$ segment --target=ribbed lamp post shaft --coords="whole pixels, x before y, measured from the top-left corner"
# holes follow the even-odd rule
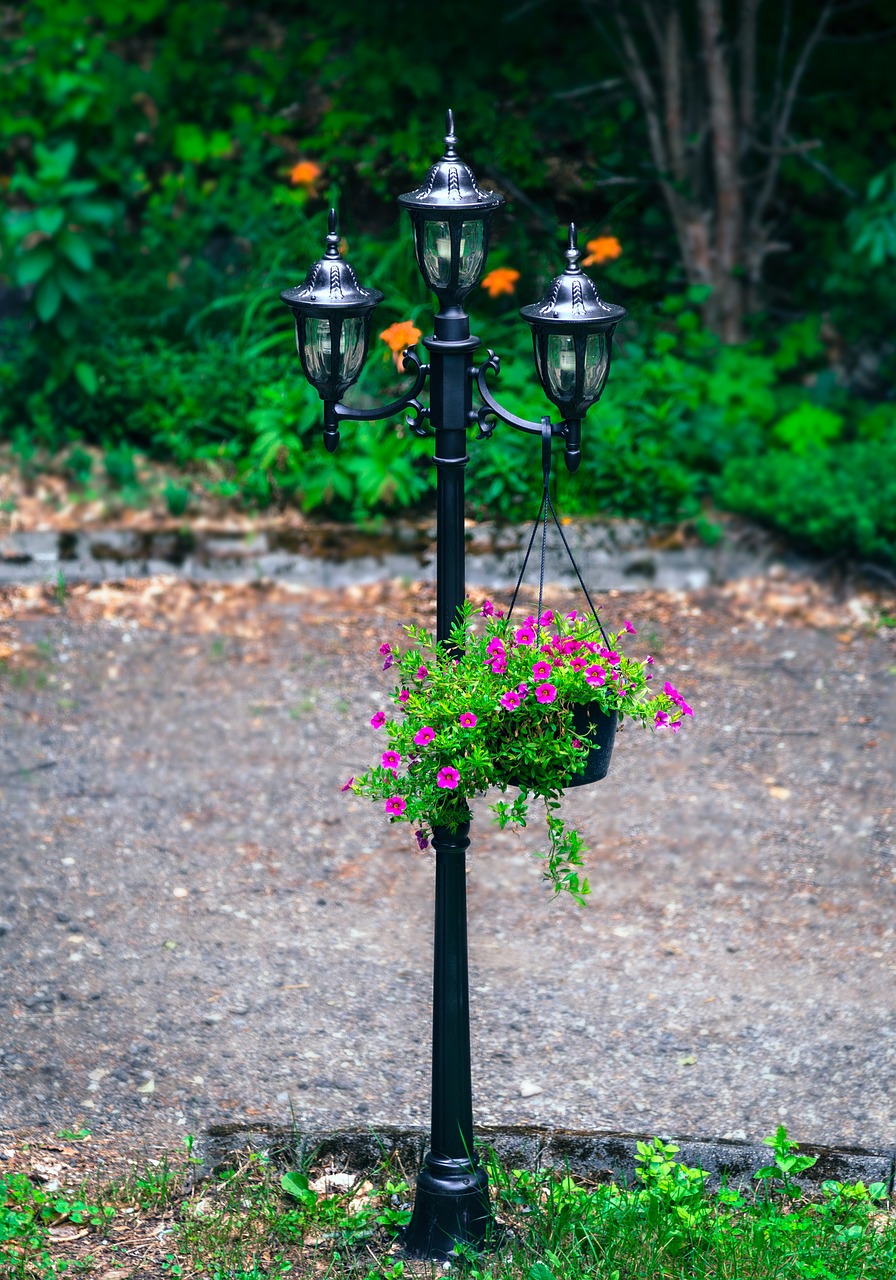
[[[437,1259],[449,1257],[456,1243],[481,1244],[491,1223],[486,1174],[475,1159],[473,1135],[465,855],[469,842],[469,822],[453,830],[435,826],[432,837],[436,860],[434,938],[431,1145],[418,1179],[413,1215],[405,1236],[405,1248],[413,1256]],[[437,639],[447,641],[465,596],[464,488],[463,469],[466,463],[466,430],[472,402],[471,354],[479,344],[469,333],[469,320],[458,306],[435,317],[434,336],[424,341],[430,353],[430,418],[435,431],[435,464],[437,469]]]

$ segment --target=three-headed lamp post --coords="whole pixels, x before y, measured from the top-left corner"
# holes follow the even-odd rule
[[[521,310],[532,331],[536,371],[545,394],[561,413],[561,421],[530,422],[504,409],[493,397],[485,375],[499,372],[499,358],[491,351],[479,367],[472,362],[480,340],[471,334],[463,301],[481,280],[486,263],[491,218],[504,198],[481,190],[470,168],[457,156],[452,113],[448,112],[445,150],[419,189],[398,198],[411,215],[418,268],[439,302],[432,335],[422,341],[431,358],[423,365],[411,349],[404,353],[404,369],[415,377],[400,399],[372,409],[349,407],[340,399],[359,376],[367,354],[372,313],[384,294],[360,286],[349,264],[341,258],[335,210],[330,212],[326,252],[310,269],[304,283],[279,295],[295,316],[297,344],[303,371],[324,402],[324,446],[335,451],[342,422],[382,419],[408,410],[406,422],[419,435],[428,435],[426,419],[431,423],[437,472],[437,640],[447,641],[464,600],[464,480],[468,429],[478,427],[477,440],[490,436],[499,420],[540,437],[545,449],[557,435],[563,439],[567,469],[575,472],[581,459],[582,419],[601,394],[609,374],[613,330],[625,313],[621,307],[603,302],[580,266],[574,226],[570,225],[566,269],[554,279],[544,299]],[[480,1248],[493,1232],[486,1173],[475,1152],[472,1115],[465,867],[469,822],[454,829],[436,827],[433,834],[436,867],[434,953],[431,1144],[418,1177],[414,1211],[405,1235],[405,1248],[411,1256],[445,1260],[459,1244]],[[417,397],[428,381],[429,403],[425,407]],[[481,404],[473,408],[474,384]]]

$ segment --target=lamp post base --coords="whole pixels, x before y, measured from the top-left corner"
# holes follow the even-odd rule
[[[445,1261],[456,1257],[455,1247],[459,1245],[469,1246],[478,1251],[495,1235],[496,1226],[489,1203],[487,1174],[483,1168],[466,1160],[440,1159],[431,1153],[426,1156],[417,1181],[413,1216],[404,1233],[404,1250],[409,1257]]]

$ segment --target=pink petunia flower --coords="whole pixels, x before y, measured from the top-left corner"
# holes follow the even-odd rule
[[[582,741],[575,737],[572,741],[572,746],[577,749],[581,749],[582,745]]]
[[[392,771],[397,771],[402,759],[401,754],[393,750],[388,750],[382,754],[381,763],[383,768]]]
[[[429,673],[427,668],[421,664],[414,676],[415,679],[422,682],[427,678]]]
[[[514,709],[520,705],[521,699],[519,693],[512,690],[508,690],[501,695],[500,702],[501,706],[508,710]]]
[[[426,849],[429,845],[429,840],[425,831],[421,829],[414,832],[420,851]]]
[[[585,675],[586,682],[593,686],[598,687],[604,685],[606,678],[606,673],[604,668],[598,665],[592,665],[587,668]]]
[[[481,615],[487,617],[492,617],[495,611],[492,602],[485,600],[481,608]]]
[[[432,742],[436,737],[435,730],[429,726],[422,726],[414,736],[414,743],[418,746],[425,746]]]
[[[386,715],[381,711],[377,711],[369,722],[374,729],[380,729],[386,720]]]
[[[527,683],[520,683],[517,687],[517,691],[520,695],[522,699],[528,694],[529,690]]]
[[[570,664],[571,669],[577,672],[585,668],[588,664],[588,659],[586,658],[577,656],[571,659]]]
[[[544,626],[550,625],[554,619],[554,613],[550,610],[546,610],[539,619],[539,625]]]
[[[624,620],[622,626],[621,630],[622,630],[632,635],[636,635],[637,631],[636,629],[629,620]]]
[[[567,621],[575,622],[579,616],[576,610],[573,610],[565,616]]]
[[[535,643],[536,636],[534,631],[527,627],[521,627],[515,631],[515,640],[518,645],[531,645]]]
[[[550,662],[544,661],[538,661],[532,665],[532,670],[533,676],[537,679],[543,679],[551,674],[552,667]]]
[[[655,728],[662,728],[668,726],[670,722],[670,718],[669,714],[663,711],[657,711],[655,718]]]
[[[647,655],[644,661],[646,665],[654,665],[654,659],[651,655]]]
[[[505,647],[503,641],[498,637],[492,637],[486,647],[486,652],[491,655],[505,655]]]
[[[347,780],[347,782],[339,789],[344,792],[351,790],[354,782],[354,775]]]
[[[396,795],[387,799],[385,803],[385,810],[387,814],[398,816],[404,813],[407,807],[406,801],[400,795]]]
[[[381,655],[385,656],[392,652],[391,647],[388,643],[383,643],[380,647],[379,651]]]
[[[552,684],[546,683],[536,687],[536,698],[538,702],[547,704],[553,702],[557,696],[557,688]]]
[[[494,674],[503,674],[507,668],[503,655],[495,656],[493,660],[488,664]]]
[[[410,691],[406,689],[402,689],[398,696],[398,700],[402,703],[406,703],[409,699],[410,695]]]
[[[477,716],[473,713],[468,711],[460,714],[459,718],[459,722],[464,728],[474,728],[478,721]]]
[[[459,771],[449,765],[440,769],[436,779],[438,787],[445,789],[456,789],[460,779]]]
[[[394,656],[390,654],[386,656],[383,666],[383,671],[390,669],[395,662]]]

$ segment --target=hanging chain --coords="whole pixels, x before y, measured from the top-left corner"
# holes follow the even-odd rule
[[[563,545],[607,648],[611,647],[607,634],[589,593],[558,518],[549,493],[552,453],[552,436],[550,420],[546,416],[542,421],[542,454],[543,490],[540,507],[534,521],[528,545],[507,614],[508,622],[512,615],[540,523],[542,528],[537,625],[540,632],[545,574],[547,530],[549,515],[558,529]]]

